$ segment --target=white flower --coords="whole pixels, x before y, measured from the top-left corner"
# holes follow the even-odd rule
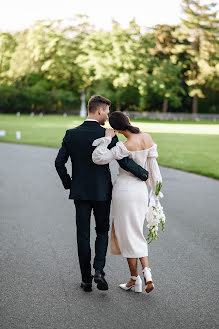
[[[149,244],[153,239],[155,240],[159,237],[158,234],[158,224],[161,223],[162,225],[162,231],[164,231],[164,224],[166,220],[166,219],[165,215],[163,211],[163,207],[161,205],[158,197],[163,198],[163,194],[160,190],[160,186],[161,188],[160,182],[157,182],[156,192],[157,190],[157,195],[151,191],[149,205],[146,212],[146,218],[148,223],[147,228],[149,229],[149,233],[147,239],[148,240],[150,240]]]

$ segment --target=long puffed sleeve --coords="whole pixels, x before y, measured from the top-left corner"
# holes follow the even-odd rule
[[[149,150],[149,152],[147,156],[147,169],[149,173],[149,183],[151,187],[151,191],[153,194],[156,190],[156,186],[157,182],[161,182],[162,184],[162,178],[158,164],[156,159],[158,156],[157,148],[157,144],[154,144]]]
[[[127,157],[130,153],[126,148],[122,142],[117,142],[115,146],[110,149],[108,149],[108,145],[111,143],[112,137],[108,136],[106,137],[102,137],[97,139],[93,142],[92,146],[96,146],[96,147],[92,154],[92,159],[95,164],[102,165],[108,164],[110,162],[114,159],[116,160],[120,160],[125,157]]]

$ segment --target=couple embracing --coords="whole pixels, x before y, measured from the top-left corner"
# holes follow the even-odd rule
[[[111,102],[104,97],[96,95],[91,97],[88,103],[88,118],[80,125],[74,128],[66,130],[61,147],[55,160],[56,169],[65,189],[70,189],[69,199],[73,199],[76,210],[77,241],[79,262],[82,278],[81,286],[85,292],[92,291],[92,284],[93,278],[99,290],[108,290],[108,284],[106,280],[104,270],[108,245],[110,254],[115,255],[120,255],[127,258],[131,276],[129,282],[118,285],[125,290],[132,289],[136,292],[142,292],[142,281],[138,271],[138,258],[141,264],[146,293],[151,292],[154,288],[151,271],[148,261],[148,245],[143,232],[143,227],[148,204],[148,192],[147,183],[153,192],[156,188],[156,182],[162,179],[156,159],[158,157],[157,148],[149,134],[142,133],[137,127],[132,126],[128,117],[124,113],[116,111],[109,116]],[[93,277],[91,270],[90,225],[91,213],[93,209],[96,233],[95,248],[95,254],[93,265],[95,272]],[[117,160],[119,165],[119,172],[113,186],[110,173],[109,164],[113,160]],[[68,174],[65,164],[70,156],[72,164],[72,179]],[[127,139],[124,143],[120,142],[115,133],[123,134]],[[103,126],[108,118],[112,129],[105,129]],[[110,229],[110,209],[112,201],[112,224]]]

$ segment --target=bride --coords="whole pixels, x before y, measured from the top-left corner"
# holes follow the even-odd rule
[[[113,186],[112,195],[112,210],[113,216],[109,244],[110,254],[115,255],[121,255],[126,258],[130,269],[131,277],[128,283],[120,284],[120,287],[125,290],[129,290],[133,287],[135,292],[142,292],[142,280],[138,273],[138,259],[140,260],[147,293],[151,292],[154,288],[151,271],[148,262],[148,245],[143,232],[143,227],[148,206],[148,189],[146,184],[150,183],[151,192],[155,192],[157,180],[163,182],[156,159],[158,157],[157,148],[157,144],[154,144],[150,135],[143,133],[136,127],[132,126],[128,116],[121,112],[116,111],[112,113],[108,120],[113,129],[106,129],[105,137],[99,138],[94,141],[92,145],[96,147],[92,154],[92,158],[93,162],[99,165],[104,165],[114,159],[119,160],[128,156],[144,168],[148,170],[149,174],[149,179],[145,182],[140,180],[130,173],[124,170],[120,166],[119,173]],[[125,143],[118,142],[110,151],[108,146],[115,135],[115,131],[122,134],[126,137]]]

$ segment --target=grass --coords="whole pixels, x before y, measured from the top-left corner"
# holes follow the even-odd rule
[[[191,121],[164,121],[154,120],[137,119],[131,120],[133,125],[139,126],[142,131],[150,133],[155,143],[157,143],[159,156],[158,161],[160,165],[199,174],[219,179],[219,124],[205,120],[197,122]],[[83,118],[70,116],[66,117],[58,115],[46,115],[42,117],[37,116],[31,117],[28,115],[20,115],[22,116],[0,114],[0,129],[6,130],[6,136],[0,137],[0,141],[36,145],[59,148],[66,129],[69,129],[83,123]],[[21,140],[16,140],[15,131],[21,131]],[[124,140],[123,136],[119,135],[120,140]]]

